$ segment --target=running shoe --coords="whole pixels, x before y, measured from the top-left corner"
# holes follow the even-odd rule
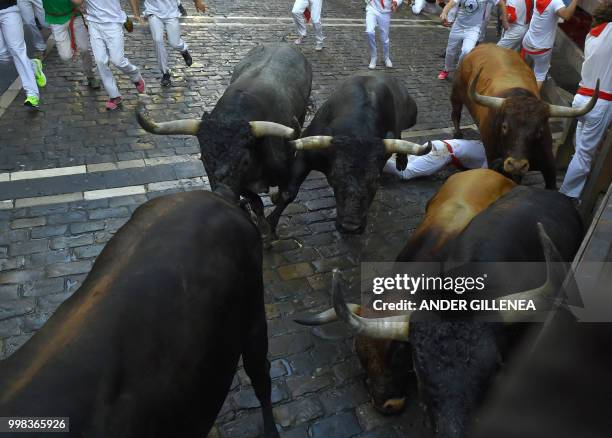
[[[145,82],[143,78],[141,77],[138,81],[134,83],[138,92],[139,93],[141,94],[145,92]]]
[[[122,99],[120,95],[119,97],[111,98],[106,102],[106,109],[109,110],[116,110],[122,102]]]
[[[46,86],[47,80],[45,75],[43,71],[43,65],[40,59],[31,59],[32,64],[34,68],[35,78],[38,86],[42,88]]]
[[[166,87],[170,86],[171,85],[171,81],[170,74],[171,73],[167,72],[163,74],[161,81],[161,86]]]
[[[444,71],[440,71],[437,77],[440,80],[446,80],[449,75],[449,73],[450,72],[442,70]]]
[[[25,106],[31,109],[38,109],[39,107],[39,98],[34,96],[27,96],[24,102],[24,106]]]
[[[188,50],[184,50],[186,51],[181,52],[181,54],[185,62],[185,63],[188,67],[192,65],[193,61],[192,62],[192,58]]]

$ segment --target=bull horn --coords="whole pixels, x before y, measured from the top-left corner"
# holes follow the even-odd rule
[[[553,263],[555,259],[561,260],[558,252],[554,244],[546,232],[542,224],[539,221],[537,224],[539,237],[542,245],[546,263],[547,278],[543,285],[536,288],[511,294],[504,297],[504,299],[513,300],[533,300],[536,309],[556,304],[566,273],[562,263]],[[504,323],[509,324],[526,320],[525,316],[522,312],[516,311],[499,311],[500,315]]]
[[[397,154],[420,155],[424,155],[430,152],[432,148],[431,142],[428,142],[427,145],[421,145],[407,141],[403,140],[395,139],[384,139],[383,142],[385,146],[385,149],[388,154],[399,153]]]
[[[332,299],[336,315],[341,319],[348,324],[352,331],[357,334],[372,338],[395,340],[404,341],[409,341],[409,323],[411,314],[402,315],[384,318],[374,319],[363,318],[353,313],[347,304],[340,289],[340,277],[338,269],[334,269],[332,280]]]
[[[298,150],[314,150],[327,148],[331,146],[333,140],[333,136],[310,136],[289,142],[293,147]]]
[[[137,120],[139,124],[145,131],[159,135],[196,135],[199,131],[201,120],[189,119],[157,123],[146,114],[146,110],[144,104],[138,103],[136,111]]]
[[[593,109],[598,99],[599,91],[599,84],[600,82],[598,78],[596,85],[593,95],[590,100],[586,104],[581,107],[569,107],[553,105],[549,105],[550,117],[561,117],[565,118],[578,117],[582,116],[586,114]]]
[[[267,136],[270,136],[286,138],[293,138],[295,131],[294,129],[278,123],[266,121],[250,121],[249,124],[251,128],[251,132],[254,137],[259,138]]]
[[[313,326],[317,326],[326,324],[340,320],[334,308],[330,308],[319,313],[299,318],[294,319],[295,322],[302,325]],[[346,303],[351,312],[358,314],[361,312],[361,306],[357,304],[351,303]]]
[[[476,92],[476,84],[478,83],[482,68],[478,72],[476,76],[471,82],[469,88],[469,98],[474,102],[480,105],[488,107],[494,109],[499,109],[503,104],[506,98],[502,98],[490,96],[485,96],[481,95]]]

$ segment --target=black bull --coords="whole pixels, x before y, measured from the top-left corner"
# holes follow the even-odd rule
[[[230,387],[240,355],[263,408],[265,435],[277,437],[271,410],[269,364],[267,357],[267,329],[263,298],[261,237],[244,211],[211,192],[197,191],[162,197],[144,204],[107,244],[81,287],[61,305],[44,326],[20,349],[0,364],[0,412],[2,416],[61,416],[70,418],[70,437],[204,437],[212,426]]]
[[[197,136],[201,150],[201,155],[212,189],[234,197],[243,196],[248,199],[257,216],[263,234],[268,235],[275,229],[282,210],[278,208],[265,221],[262,202],[257,193],[266,192],[271,187],[278,186],[280,192],[286,191],[295,152],[286,140],[297,137],[305,118],[307,105],[311,89],[312,73],[310,64],[298,49],[287,43],[276,43],[257,46],[242,59],[235,68],[229,85],[210,114],[204,114],[201,120],[184,120],[161,123],[156,123],[147,117],[141,105],[138,111],[138,120],[143,129],[156,134],[185,134]]]
[[[358,74],[343,82],[317,112],[302,138],[292,143],[298,150],[293,166],[291,182],[286,193],[281,190],[279,208],[283,208],[295,199],[301,184],[311,170],[318,170],[325,174],[335,193],[337,214],[336,226],[341,232],[356,233],[362,232],[366,224],[368,209],[376,193],[383,167],[392,153],[401,154],[405,164],[405,154],[423,154],[429,151],[427,147],[400,140],[402,130],[412,127],[416,122],[417,108],[406,87],[401,81],[382,73]]]
[[[395,386],[409,379],[413,366],[419,382],[419,387],[439,437],[450,438],[464,437],[470,417],[485,394],[490,381],[499,366],[499,357],[510,352],[506,347],[521,330],[506,329],[500,324],[450,320],[430,322],[423,321],[428,315],[414,314],[401,316],[390,325],[387,319],[369,320],[353,314],[347,306],[335,280],[334,295],[335,312],[353,328],[360,336],[383,340],[384,355],[392,360],[394,378],[387,380],[388,388],[375,388],[389,400],[400,400]],[[581,221],[570,200],[559,193],[526,187],[516,187],[474,218],[461,234],[442,251],[446,262],[500,262],[525,261],[542,262],[554,253],[557,259],[568,261],[572,259],[579,246],[583,233]],[[544,282],[545,274],[543,268],[532,278],[518,278],[510,272],[503,289],[508,293],[536,287]],[[546,237],[538,237],[538,223],[542,224]],[[410,342],[412,354],[405,351],[405,342]],[[411,262],[400,257],[397,262]]]

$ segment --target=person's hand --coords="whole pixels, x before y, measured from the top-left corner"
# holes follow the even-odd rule
[[[442,21],[447,21],[448,11],[447,13],[444,9],[440,15],[440,19],[441,17]]]
[[[194,5],[197,11],[204,13],[206,12],[206,7],[204,3],[200,0],[194,0]]]
[[[133,18],[133,22],[138,24],[142,24],[142,20],[140,16],[134,16]]]
[[[392,6],[391,8],[392,12],[396,12],[397,8],[397,2],[394,0],[392,2]]]
[[[505,31],[508,31],[509,27],[509,24],[507,19],[503,18],[502,19],[502,26]]]

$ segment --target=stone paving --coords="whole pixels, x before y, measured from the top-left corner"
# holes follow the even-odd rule
[[[138,205],[153,197],[184,190],[200,190],[209,187],[201,163],[197,160],[198,146],[194,137],[155,137],[138,128],[133,113],[138,97],[126,77],[117,76],[126,102],[119,112],[104,111],[104,92],[87,90],[77,66],[61,63],[55,50],[45,59],[48,85],[42,94],[42,112],[33,114],[24,110],[19,97],[0,118],[0,201],[12,200],[0,206],[0,357],[7,357],[41,327],[56,307],[79,287],[105,243],[125,223]],[[304,182],[297,201],[288,207],[278,226],[279,239],[264,256],[264,273],[276,420],[284,437],[430,437],[414,387],[410,392],[407,410],[399,417],[384,417],[373,410],[362,382],[363,374],[354,353],[350,333],[339,323],[313,329],[294,324],[295,316],[329,307],[331,269],[339,267],[353,284],[357,281],[360,261],[392,261],[423,216],[424,207],[447,173],[407,183],[386,176],[370,211],[368,227],[363,236],[344,236],[334,231],[335,204],[332,192],[322,174],[314,173]],[[196,63],[188,69],[172,53],[174,87],[161,89],[149,30],[139,26],[126,40],[126,55],[142,69],[149,88],[146,103],[151,114],[159,120],[196,117],[211,109],[227,85],[234,65],[255,44],[295,37],[289,17],[290,2],[272,1],[209,2],[206,16],[184,18],[183,32]],[[435,78],[449,31],[424,17],[413,17],[406,6],[394,18],[402,19],[392,31],[393,75],[405,80],[420,109],[415,131],[450,127],[449,84]],[[323,7],[327,48],[318,54],[309,43],[302,49],[313,65],[312,111],[316,110],[339,82],[367,67],[362,23],[364,3],[354,0],[326,0]],[[246,374],[240,369],[210,437],[255,437],[261,432],[260,410]],[[16,180],[10,172],[59,168],[68,166],[85,166],[75,174]],[[143,187],[126,196],[118,196],[125,187]],[[193,4],[184,4],[193,15]],[[464,116],[464,125],[472,123]]]

